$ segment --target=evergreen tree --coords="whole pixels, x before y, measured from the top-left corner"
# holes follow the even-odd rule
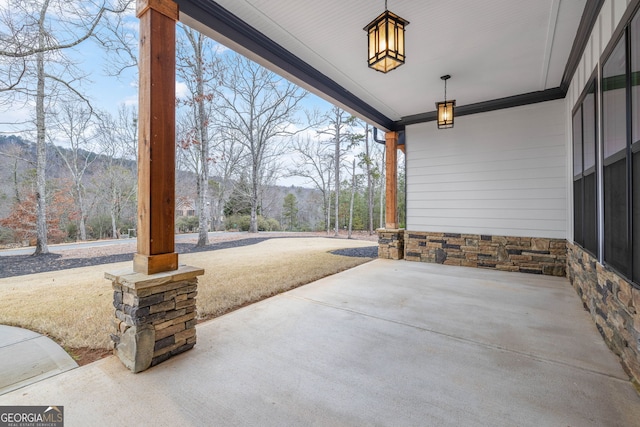
[[[291,231],[297,227],[298,203],[297,199],[295,195],[290,193],[284,197],[283,212],[282,214],[283,218],[283,225],[286,225],[288,230]]]
[[[224,215],[227,217],[234,215],[250,215],[251,213],[250,187],[245,176],[243,175],[238,183],[234,187],[230,196],[224,206]]]

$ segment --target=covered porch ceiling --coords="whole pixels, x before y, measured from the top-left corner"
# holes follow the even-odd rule
[[[602,5],[603,0],[488,0],[484,1],[452,0],[445,2],[429,0],[390,0],[388,9],[410,22],[406,31],[407,63],[385,75],[368,68],[366,61],[367,38],[363,28],[385,8],[383,0],[325,0],[321,1],[259,0],[178,0],[181,21],[327,100],[386,130],[400,130],[406,125],[435,119],[435,103],[443,98],[443,83],[439,77],[449,73],[448,98],[457,100],[457,116],[564,97],[591,29]]]

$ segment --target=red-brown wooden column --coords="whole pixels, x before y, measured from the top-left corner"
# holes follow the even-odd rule
[[[138,187],[137,252],[134,256],[134,272],[150,274],[178,269],[178,255],[174,252],[175,220],[174,216],[175,204],[175,42],[176,22],[178,18],[178,6],[173,0],[137,0],[137,15],[140,20],[139,94]]]
[[[398,139],[398,132],[386,132],[386,210],[385,229],[398,229],[397,199],[397,161]]]

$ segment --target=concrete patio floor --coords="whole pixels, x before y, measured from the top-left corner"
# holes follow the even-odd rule
[[[114,356],[0,396],[0,405],[64,405],[65,426],[108,425],[170,426],[290,426],[294,425],[345,426],[377,425],[404,426],[640,426],[640,398],[623,371],[616,356],[608,350],[567,279],[399,261],[377,260],[198,325],[198,343],[194,349],[136,376],[125,369]]]

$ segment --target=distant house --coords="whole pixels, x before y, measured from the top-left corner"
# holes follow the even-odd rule
[[[184,198],[178,198],[176,201],[176,207],[175,211],[176,213],[176,217],[183,217],[196,216],[195,203],[194,199]]]

